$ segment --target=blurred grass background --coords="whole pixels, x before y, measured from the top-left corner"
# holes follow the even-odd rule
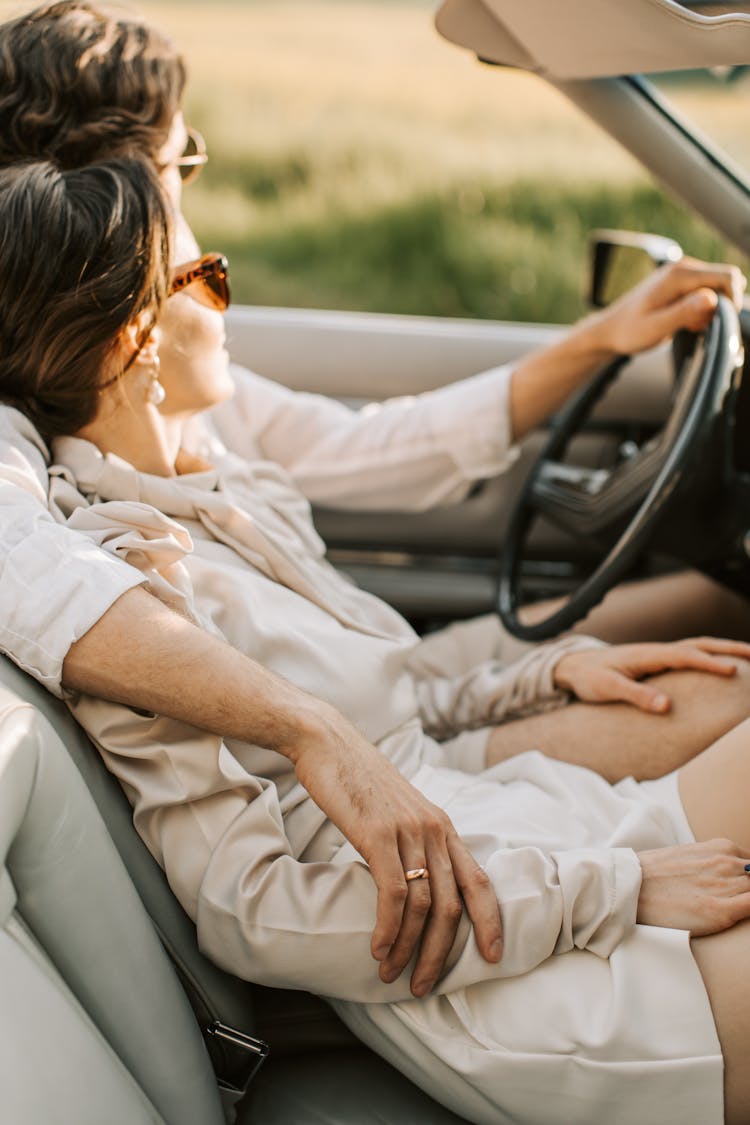
[[[229,253],[237,300],[247,303],[564,322],[582,313],[589,231],[596,226],[619,226],[671,234],[692,254],[712,258],[731,254],[720,238],[657,188],[635,162],[551,88],[533,76],[482,66],[468,53],[442,40],[433,29],[430,0],[140,0],[136,7],[179,42],[191,67],[186,115],[207,137],[211,163],[185,195],[184,208],[203,246]],[[688,112],[703,113],[730,143],[746,144],[745,91],[696,87],[680,91]],[[18,10],[18,4],[0,0],[0,11]]]

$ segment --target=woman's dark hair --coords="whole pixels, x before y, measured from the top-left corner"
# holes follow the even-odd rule
[[[75,433],[94,418],[98,405],[98,387],[122,331],[144,309],[157,318],[167,294],[169,273],[168,213],[155,172],[144,158],[114,160],[76,170],[61,171],[49,162],[28,162],[0,168],[0,400],[24,412],[45,437]]]
[[[185,65],[173,42],[129,13],[116,13],[83,0],[61,0],[35,9],[0,26],[0,165],[23,159],[51,159],[63,167],[75,167],[131,153],[142,153],[154,160],[166,141],[173,117],[179,109],[186,77]]]

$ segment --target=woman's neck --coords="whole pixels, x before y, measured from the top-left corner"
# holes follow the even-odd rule
[[[111,411],[100,411],[99,416],[76,435],[95,444],[103,454],[114,454],[126,461],[140,472],[167,477],[175,476],[179,472],[178,462],[184,426],[187,419],[183,416],[162,417],[154,405],[148,404],[142,409],[135,412],[127,401],[119,401]]]

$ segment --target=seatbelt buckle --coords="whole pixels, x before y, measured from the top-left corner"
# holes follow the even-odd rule
[[[243,1097],[255,1075],[269,1053],[269,1045],[265,1042],[224,1024],[217,1020],[204,1028],[204,1035],[223,1100],[227,1105],[234,1105]]]

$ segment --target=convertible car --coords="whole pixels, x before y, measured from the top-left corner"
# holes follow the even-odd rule
[[[223,1120],[260,1125],[458,1123],[456,1116],[354,1040],[322,1002],[307,995],[262,989],[217,970],[198,951],[193,926],[172,897],[163,875],[135,834],[125,798],[65,709],[4,658],[0,658],[1,988],[0,1121],[9,1125],[219,1125]],[[479,484],[461,505],[420,515],[381,515],[318,511],[317,521],[335,563],[399,608],[421,627],[498,608],[514,633],[536,639],[567,628],[624,576],[672,567],[695,566],[742,593],[750,591],[750,442],[750,386],[744,376],[743,338],[750,335],[750,319],[722,301],[708,332],[607,370],[541,434],[531,437],[514,467],[503,479]],[[750,253],[750,181],[722,152],[675,113],[644,74],[698,67],[737,68],[750,61],[750,3],[593,0],[445,0],[436,15],[438,31],[488,64],[525,68],[553,84],[641,161],[651,173],[745,253]],[[358,403],[431,388],[507,361],[556,336],[560,327],[238,307],[230,312],[233,358],[273,379]],[[592,298],[606,302],[627,278],[681,253],[658,231],[597,234],[591,270]],[[565,607],[530,629],[518,613],[523,599],[568,594]]]

